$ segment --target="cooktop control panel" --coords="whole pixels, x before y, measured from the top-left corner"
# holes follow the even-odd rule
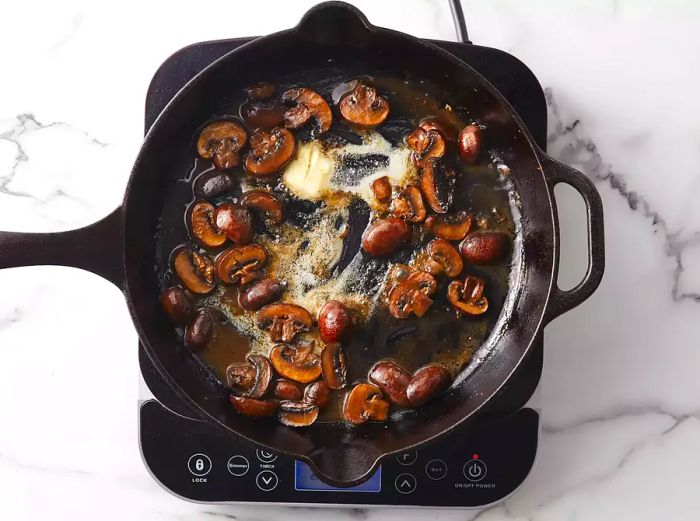
[[[317,478],[306,464],[289,457],[241,443],[205,422],[184,417],[171,411],[155,400],[142,402],[140,414],[141,445],[144,461],[156,479],[171,492],[190,500],[213,502],[249,502],[380,505],[459,506],[480,506],[498,501],[512,492],[524,481],[533,465],[538,443],[538,412],[525,407],[510,416],[478,421],[449,435],[436,443],[417,451],[411,451],[385,457],[375,474],[367,481],[353,488],[340,489],[329,486]]]

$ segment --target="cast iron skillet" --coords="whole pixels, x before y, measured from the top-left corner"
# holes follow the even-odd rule
[[[340,2],[328,2],[312,8],[295,28],[255,40],[222,57],[191,80],[166,107],[146,137],[135,164],[122,206],[104,219],[86,228],[55,234],[0,233],[0,268],[44,264],[75,266],[99,274],[123,290],[140,340],[157,369],[185,403],[207,420],[236,435],[308,462],[322,479],[335,486],[352,486],[368,478],[382,456],[415,447],[447,432],[471,418],[499,392],[525,359],[536,336],[549,321],[584,301],[597,288],[604,271],[603,217],[601,199],[591,182],[581,173],[553,160],[538,148],[521,120],[500,93],[477,72],[446,51],[408,35],[372,26],[356,8]],[[317,76],[332,64],[352,73],[375,71],[401,75],[411,74],[434,82],[454,104],[474,107],[474,114],[488,125],[490,134],[508,145],[501,151],[520,198],[522,217],[512,266],[518,275],[497,324],[481,351],[488,354],[480,364],[465,371],[445,397],[430,403],[400,422],[352,427],[336,424],[317,424],[297,431],[272,422],[254,421],[233,412],[224,394],[203,377],[195,363],[177,352],[174,330],[159,306],[155,236],[168,187],[182,174],[183,157],[192,155],[192,139],[201,124],[221,111],[220,101],[232,92],[262,79],[275,82],[275,76],[302,70]],[[552,188],[561,182],[572,185],[585,199],[588,217],[588,269],[581,283],[568,292],[556,286],[558,263],[558,222]]]

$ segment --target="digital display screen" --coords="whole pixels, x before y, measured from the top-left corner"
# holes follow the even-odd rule
[[[300,461],[295,461],[295,489],[298,491],[324,491],[347,492],[354,492],[377,493],[381,491],[381,468],[380,466],[371,478],[359,485],[347,488],[340,488],[329,485],[317,478],[311,469],[307,464]]]

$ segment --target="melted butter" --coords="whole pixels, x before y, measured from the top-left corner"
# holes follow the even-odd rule
[[[410,149],[402,145],[394,147],[377,132],[368,132],[364,134],[362,144],[350,144],[336,148],[329,148],[317,141],[299,144],[296,158],[286,167],[282,179],[287,188],[296,196],[306,200],[317,201],[321,200],[335,206],[344,204],[349,200],[341,194],[349,194],[362,198],[372,209],[378,205],[371,189],[371,184],[375,179],[386,176],[394,187],[400,188],[415,182],[417,178],[417,172],[410,160]],[[353,179],[349,181],[344,161],[350,157],[371,157],[378,156],[387,158],[386,164],[370,165],[358,173],[354,173]]]

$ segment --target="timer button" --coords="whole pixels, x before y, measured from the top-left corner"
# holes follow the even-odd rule
[[[195,476],[201,477],[207,475],[211,471],[212,467],[212,463],[210,458],[204,454],[198,453],[191,456],[188,461],[187,464],[189,471]]]
[[[277,455],[273,453],[266,451],[258,449],[257,451],[256,449],[256,455],[259,461],[260,461],[264,463],[270,463],[274,462],[277,458]]]
[[[463,468],[463,473],[466,479],[472,482],[478,482],[484,479],[487,473],[487,467],[483,460],[478,459],[474,458],[466,462]]]

